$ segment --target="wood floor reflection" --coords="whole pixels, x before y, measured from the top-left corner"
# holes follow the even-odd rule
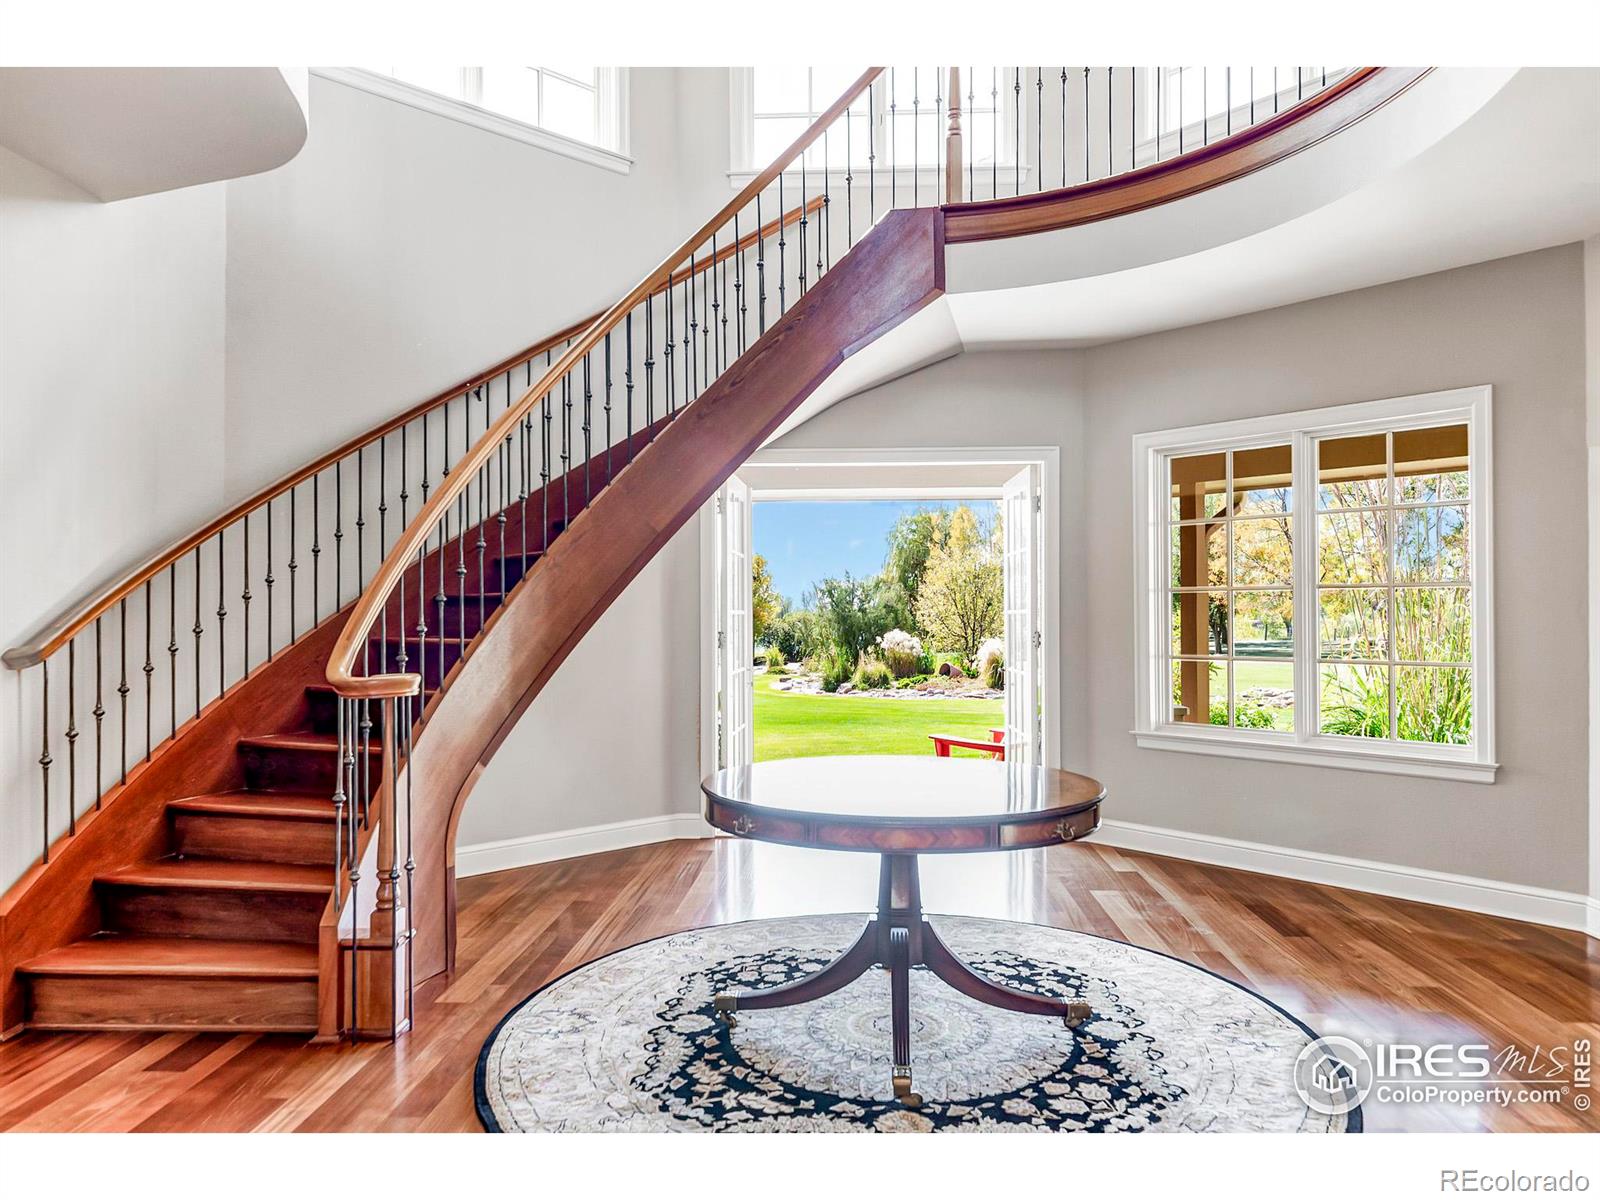
[[[481,1042],[506,1011],[549,979],[585,961],[639,940],[699,925],[798,913],[867,910],[873,903],[877,864],[874,856],[797,850],[725,839],[668,843],[462,880],[458,971],[419,988],[417,1030],[396,1046],[311,1046],[298,1037],[222,1034],[26,1034],[0,1046],[0,1130],[476,1130],[471,1074]],[[1600,944],[1573,933],[1081,843],[1047,851],[923,858],[924,903],[928,911],[990,916],[1055,925],[1118,938],[1186,959],[1259,991],[1324,1033],[1388,1041],[1475,1042],[1532,1049],[1600,1039]],[[1583,1112],[1567,1102],[1495,1106],[1368,1104],[1366,1125],[1373,1130],[1600,1130],[1593,1111]]]

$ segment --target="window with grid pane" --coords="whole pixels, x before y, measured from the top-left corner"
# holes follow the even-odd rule
[[[365,69],[416,87],[580,142],[608,149],[618,149],[605,112],[609,95],[600,67],[569,66],[431,67],[369,67]]]
[[[1483,387],[1140,435],[1135,438],[1141,543],[1136,574],[1141,605],[1151,605],[1135,629],[1139,654],[1137,736],[1154,748],[1224,753],[1476,780],[1493,779],[1492,599],[1489,569],[1489,388]]]

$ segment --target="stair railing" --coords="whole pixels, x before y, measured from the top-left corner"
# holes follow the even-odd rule
[[[377,786],[352,772],[345,803],[395,828],[378,848],[374,864],[381,891],[367,906],[358,901],[361,849],[353,842],[341,893],[345,945],[375,950],[368,975],[395,980],[409,973],[414,863],[410,831],[410,738],[426,731],[430,662],[436,701],[471,656],[480,631],[469,637],[461,625],[452,650],[428,638],[428,609],[434,607],[440,630],[449,589],[504,600],[561,531],[625,470],[636,452],[734,366],[785,312],[892,209],[941,203],[959,170],[962,141],[941,135],[959,125],[959,69],[929,69],[932,102],[924,106],[919,69],[913,69],[908,96],[903,71],[870,68],[707,222],[569,345],[546,372],[493,420],[487,408],[476,440],[401,535],[353,608],[328,659],[327,681],[343,700],[348,763],[363,729],[406,727],[403,763]],[[1014,114],[1012,181],[1023,178],[1021,88],[1031,77],[1038,115],[1042,113],[1042,69],[1007,68]],[[1190,130],[1181,121],[1169,131],[1157,120],[1147,157],[1185,153]],[[397,1033],[409,1020],[410,990],[396,988],[382,1032]],[[1320,95],[1352,77],[1319,73],[1297,79],[1295,96]],[[1213,125],[1233,118],[1226,112],[1201,118],[1198,149],[1207,148]],[[768,213],[785,212],[799,195],[794,229],[764,220]],[[1100,182],[1090,161],[1087,179],[1067,180],[1067,191]],[[1147,167],[1136,144],[1128,161],[1131,173]],[[1130,70],[1132,81],[1184,79]],[[1038,120],[1028,128],[1042,154],[1044,125]],[[521,533],[509,546],[506,531],[511,516]],[[967,147],[973,146],[971,112],[965,124]],[[970,152],[966,158],[969,181],[977,168]],[[391,629],[401,634],[390,661]]]

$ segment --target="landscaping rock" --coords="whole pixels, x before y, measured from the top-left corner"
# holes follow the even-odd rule
[[[836,690],[836,694],[843,695],[852,693],[855,689],[853,683],[847,681],[840,684]]]

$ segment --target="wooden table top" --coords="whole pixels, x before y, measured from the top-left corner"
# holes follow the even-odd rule
[[[985,760],[928,757],[844,756],[779,760],[714,773],[702,782],[706,820],[735,835],[800,845],[885,852],[953,852],[1022,848],[1073,840],[1096,829],[1104,788],[1094,779],[1064,770]]]

